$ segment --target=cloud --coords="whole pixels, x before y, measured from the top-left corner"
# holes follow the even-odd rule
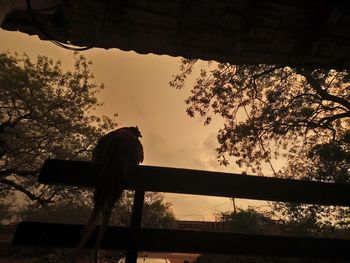
[[[203,141],[201,149],[201,159],[204,164],[205,162],[205,166],[206,170],[225,172],[236,173],[240,173],[241,169],[233,163],[228,166],[223,166],[219,164],[217,157],[217,152],[216,150],[219,146],[217,139],[217,134],[215,133],[210,133]]]
[[[145,164],[150,165],[193,169],[240,173],[241,169],[233,165],[226,167],[220,166],[216,158],[217,154],[215,149],[218,145],[215,132],[211,133],[203,139],[191,144],[185,145],[168,137],[166,133],[161,133],[163,127],[158,130],[154,130],[150,132],[145,131],[142,140],[146,150],[147,148]],[[166,193],[165,201],[172,203],[172,208],[177,218],[183,220],[202,220],[206,221],[215,220],[214,214],[226,211],[232,211],[232,202],[229,198],[193,195]],[[236,199],[236,204],[241,208],[246,208],[250,205],[255,205],[257,201],[252,201]]]
[[[129,99],[132,106],[132,107],[136,113],[140,118],[146,118],[149,114],[148,115],[148,111],[145,106],[146,105],[144,105],[138,101],[138,99],[134,96],[130,96]]]
[[[218,145],[215,132],[210,134],[202,141],[196,142],[189,145],[180,145],[175,142],[177,141],[169,140],[164,134],[163,136],[154,132],[143,134],[143,140],[144,148],[148,150],[145,155],[145,164],[151,165],[171,167],[194,169],[236,173],[241,173],[241,168],[232,164],[227,167],[223,166],[218,163],[216,149]]]
[[[195,145],[189,145],[185,147],[182,145],[178,146],[172,141],[156,133],[149,133],[144,136],[144,146],[147,150],[147,155],[145,161],[145,163],[152,165],[162,166],[183,168],[198,169],[206,169],[206,163],[202,159],[200,155],[201,153],[201,148]]]

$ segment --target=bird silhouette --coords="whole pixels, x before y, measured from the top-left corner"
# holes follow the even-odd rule
[[[141,163],[144,159],[143,148],[139,138],[142,137],[138,127],[123,127],[109,133],[101,137],[98,142],[92,153],[92,164],[95,168],[98,174],[95,187],[94,196],[94,207],[82,233],[82,236],[77,247],[75,256],[72,261],[75,263],[82,248],[86,245],[95,227],[99,216],[102,215],[102,223],[99,230],[94,252],[94,261],[97,262],[99,249],[104,235],[108,227],[109,222],[112,210],[114,205],[122,195],[123,189],[123,181],[129,170]]]

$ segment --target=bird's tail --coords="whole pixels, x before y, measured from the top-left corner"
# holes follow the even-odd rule
[[[88,241],[92,233],[95,228],[99,216],[102,212],[103,206],[100,202],[95,202],[95,204],[92,211],[90,216],[82,232],[80,240],[76,248],[75,254],[73,258],[72,263],[75,263],[78,258],[81,251],[84,248]]]

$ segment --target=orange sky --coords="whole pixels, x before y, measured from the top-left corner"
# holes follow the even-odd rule
[[[114,113],[118,113],[117,122],[122,126],[139,126],[143,136],[142,141],[145,151],[145,159],[144,164],[151,165],[188,168],[219,171],[234,172],[240,173],[242,169],[233,164],[228,168],[220,167],[215,160],[216,134],[222,123],[220,119],[215,119],[211,125],[205,126],[197,119],[190,119],[185,112],[186,107],[183,101],[189,95],[190,85],[184,90],[176,90],[170,87],[168,83],[179,70],[180,58],[155,55],[140,55],[133,52],[126,52],[116,49],[107,50],[101,49],[92,49],[81,53],[93,61],[91,69],[95,76],[96,83],[105,83],[105,88],[98,97],[105,105],[96,113],[112,117]],[[17,32],[11,32],[0,29],[0,50],[21,53],[25,52],[33,58],[38,54],[46,55],[56,60],[61,60],[64,68],[69,68],[73,66],[73,52],[58,47],[47,41],[41,41],[36,37]],[[213,212],[232,210],[231,199],[225,198],[167,194],[166,201],[171,202],[177,218],[187,220],[214,220]],[[238,200],[238,206],[246,206],[246,202]],[[195,81],[191,78],[189,83]]]

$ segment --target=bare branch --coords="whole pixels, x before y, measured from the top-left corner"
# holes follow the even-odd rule
[[[33,201],[35,201],[43,205],[44,205],[49,203],[53,201],[46,199],[42,199],[31,192],[22,186],[10,180],[4,178],[0,180],[1,185],[2,184],[4,184],[14,189],[23,193],[27,196]]]

